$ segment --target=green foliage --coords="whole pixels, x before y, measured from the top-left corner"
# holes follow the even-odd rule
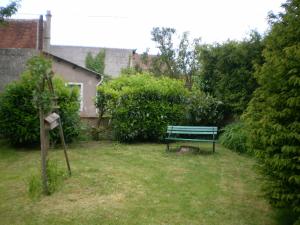
[[[198,63],[195,49],[198,44],[199,40],[197,38],[190,43],[188,32],[183,33],[180,38],[179,45],[175,47],[173,37],[176,33],[176,30],[174,28],[160,27],[154,27],[151,33],[153,42],[156,42],[158,48],[160,52],[157,56],[149,58],[147,51],[142,55],[141,60],[145,65],[149,64],[150,68],[149,71],[155,75],[164,76],[168,76],[174,78],[184,78],[187,84],[190,86],[192,81],[192,77],[198,72]]]
[[[53,194],[61,185],[66,176],[66,174],[62,169],[58,167],[58,165],[57,161],[49,160],[47,162],[47,169],[46,167],[47,175],[47,181],[49,194]],[[42,181],[38,175],[31,175],[28,180],[28,193],[30,197],[30,198],[35,199],[40,198],[43,192],[42,185]]]
[[[263,44],[261,40],[261,36],[256,32],[253,32],[248,40],[245,40],[241,42],[229,41],[223,44],[209,45],[201,45],[198,49],[198,55],[201,68],[200,81],[198,84],[202,90],[213,95],[223,102],[227,109],[228,113],[235,115],[240,115],[245,110],[254,90],[256,89],[257,85],[256,81],[253,75],[256,64],[261,64],[263,60],[262,55]]]
[[[40,109],[46,114],[50,112],[52,107],[53,107],[51,99],[53,97],[49,89],[45,84],[45,80],[46,78],[50,78],[52,75],[52,62],[48,59],[42,56],[35,56],[28,60],[27,65],[28,72],[30,75],[29,79],[32,86],[33,98],[33,104],[35,108]]]
[[[217,126],[215,125],[220,125],[223,120],[224,115],[223,117],[224,110],[223,103],[209,94],[207,94],[195,87],[193,87],[189,95],[188,104],[187,102],[188,118],[188,123],[191,125],[212,125]]]
[[[6,86],[6,88],[0,96],[0,131],[3,137],[7,138],[14,144],[18,144],[38,142],[39,140],[39,122],[38,111],[33,105],[33,86],[29,77],[30,76],[28,73],[22,75],[21,81],[12,83]]]
[[[257,155],[262,163],[261,170],[267,176],[265,192],[272,205],[283,208],[290,207],[300,215],[300,135],[300,51],[300,0],[293,0],[284,5],[285,13],[278,15],[277,20],[272,23],[272,28],[266,39],[266,47],[264,51],[265,63],[256,70],[256,76],[260,87],[256,90],[244,116],[249,132],[249,137],[251,145],[256,151]]]
[[[105,113],[107,112],[108,108],[108,103],[111,98],[110,95],[106,94],[105,90],[101,88],[98,88],[97,93],[96,99],[95,100],[95,104],[98,110],[98,125],[99,125]]]
[[[4,23],[6,19],[10,17],[17,12],[19,5],[19,1],[13,1],[8,4],[8,5],[4,7],[5,6],[0,6],[0,25]]]
[[[67,175],[62,169],[58,167],[58,165],[57,161],[52,160],[48,160],[47,163],[47,178],[49,193],[51,194],[55,192],[61,184],[64,178],[68,176]]]
[[[134,67],[122,68],[121,71],[120,75],[134,75],[142,72],[142,70],[141,70],[139,65],[137,65]]]
[[[36,78],[37,74],[36,70],[28,70],[23,73],[19,81],[15,81],[7,85],[6,89],[4,91],[0,96],[0,133],[13,144],[30,144],[39,143],[39,124],[38,109],[40,103],[45,112],[49,112],[51,105],[49,101],[51,97],[47,91],[42,94],[37,90],[40,80]],[[54,79],[54,87],[58,100],[58,105],[60,106],[59,113],[61,117],[63,127],[66,140],[70,141],[78,135],[79,131],[79,116],[78,112],[79,108],[78,97],[78,92],[65,87],[64,82],[58,77]],[[58,130],[52,132],[52,140],[55,141],[59,139]],[[34,64],[30,61],[29,69]],[[49,64],[45,60],[43,65]]]
[[[79,114],[79,110],[80,104],[78,100],[79,98],[79,89],[69,88],[65,86],[65,82],[59,77],[54,77],[53,81],[55,93],[58,98],[57,102],[59,106],[58,112],[61,118],[64,134],[65,139],[67,142],[71,142],[79,136],[81,128],[81,123]],[[56,129],[51,133],[51,140],[55,142],[60,140],[59,131],[60,130]]]
[[[221,144],[227,148],[234,151],[241,153],[243,153],[247,152],[248,148],[247,147],[247,134],[245,125],[241,122],[238,122],[227,125],[223,130],[224,131],[222,134],[219,139]]]
[[[156,78],[147,74],[136,74],[138,75],[122,76],[104,85],[99,88],[99,93],[103,92],[109,97],[108,108],[112,116],[113,131],[117,139],[121,141],[134,141],[157,140],[163,137],[166,128],[168,124],[179,124],[185,115],[185,108],[183,104],[188,96],[188,92],[180,81],[171,79],[166,77],[162,78]]]
[[[86,57],[85,62],[86,67],[91,70],[96,72],[102,75],[104,75],[105,65],[105,50],[101,50],[95,57],[89,52]]]
[[[29,196],[31,199],[35,199],[39,198],[42,194],[42,183],[40,177],[36,175],[31,175],[28,180],[28,192]]]
[[[156,27],[151,31],[152,39],[153,41],[157,43],[157,46],[160,51],[160,54],[154,60],[152,64],[152,72],[155,74],[163,74],[171,77],[175,77],[179,75],[177,69],[175,61],[176,54],[174,49],[173,42],[172,38],[176,31],[174,28],[169,28],[161,27],[163,28]]]

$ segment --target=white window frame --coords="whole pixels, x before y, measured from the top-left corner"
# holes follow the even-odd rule
[[[80,104],[80,110],[78,111],[82,112],[83,110],[83,83],[77,82],[68,82],[67,81],[66,86],[78,86],[80,87],[80,91],[79,95],[80,94],[79,98]]]
[[[97,90],[100,85],[101,85],[104,80],[104,76],[102,74],[100,80],[97,84],[96,87],[96,99],[98,96],[98,91]],[[98,108],[96,106],[96,112],[98,115],[99,111]]]

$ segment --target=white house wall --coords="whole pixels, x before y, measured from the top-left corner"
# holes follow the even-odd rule
[[[77,83],[81,83],[83,88],[82,110],[80,112],[80,116],[83,117],[97,117],[96,108],[94,102],[95,97],[96,95],[96,91],[97,85],[100,79],[101,78],[98,78],[94,75],[87,71],[79,67],[77,67],[71,64],[61,61],[53,60],[53,64],[52,67],[55,74],[61,75],[66,82]]]

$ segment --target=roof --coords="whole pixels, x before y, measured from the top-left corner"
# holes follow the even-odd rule
[[[43,52],[43,54],[50,57],[55,59],[60,62],[62,61],[63,62],[67,63],[71,65],[75,68],[79,68],[83,70],[87,71],[91,74],[92,74],[101,79],[103,79],[104,74],[100,74],[89,69],[81,66],[72,62],[57,56],[52,54],[48,52]]]
[[[132,52],[136,49],[124,48],[115,48],[111,47],[95,46],[91,46],[75,45],[51,45],[52,48],[83,48],[89,50],[96,50],[98,51],[102,49],[105,50],[109,50],[126,51],[130,51]]]

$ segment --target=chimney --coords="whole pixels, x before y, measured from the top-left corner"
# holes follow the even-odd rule
[[[43,20],[43,16],[41,15],[39,18],[38,27],[38,31],[37,44],[38,42],[37,47],[40,52],[41,51],[43,50],[43,24],[44,24]]]
[[[52,16],[50,11],[48,9],[46,16],[46,20],[44,34],[44,51],[49,52],[50,48],[51,31],[51,18]]]

